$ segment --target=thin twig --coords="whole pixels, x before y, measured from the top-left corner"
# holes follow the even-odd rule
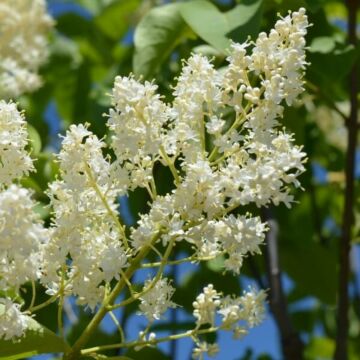
[[[212,327],[204,329],[198,330],[191,330],[183,333],[168,336],[160,338],[156,338],[152,340],[146,340],[142,341],[136,340],[131,342],[123,343],[119,343],[107,345],[103,345],[81,350],[81,355],[85,355],[107,350],[122,348],[140,347],[147,346],[152,346],[164,342],[172,341],[188,337],[192,337],[195,333],[195,331],[197,335],[202,334],[208,334],[213,333],[219,330],[219,327]]]
[[[31,302],[29,308],[30,309],[32,309],[34,307],[36,298],[36,285],[34,280],[32,280],[31,283],[32,291],[32,295]]]
[[[110,316],[117,328],[120,336],[120,342],[125,342],[125,337],[124,332],[122,328],[120,323],[113,312],[114,311],[109,311],[109,314]]]
[[[268,222],[269,228],[266,237],[266,263],[269,285],[270,285],[269,294],[270,308],[275,320],[281,336],[282,351],[285,359],[290,360],[302,360],[304,346],[298,334],[292,325],[290,317],[288,313],[286,298],[283,290],[281,278],[281,273],[278,256],[278,225],[272,213],[271,209],[264,209],[262,219]]]
[[[116,213],[113,211],[102,191],[98,185],[92,171],[91,167],[86,163],[85,164],[85,171],[88,177],[90,183],[93,188],[100,199],[109,215],[112,219],[118,228],[123,238],[124,245],[126,249],[129,249],[129,246],[124,227]]]
[[[351,245],[351,232],[354,221],[354,212],[353,214],[354,199],[355,159],[357,139],[357,120],[358,102],[357,98],[358,86],[358,79],[357,64],[355,63],[350,72],[350,82],[349,86],[350,96],[350,115],[346,124],[348,131],[348,144],[346,158],[345,185],[346,183],[344,206],[342,224],[342,234],[339,246],[339,262],[340,266],[338,282],[338,303],[337,324],[336,347],[334,357],[335,360],[348,360],[348,355],[347,343],[349,327],[349,320],[348,316],[349,304],[348,284],[350,273],[350,265],[349,256]],[[358,0],[347,0],[348,20],[348,42],[356,47],[357,41],[356,29],[357,25],[357,18]]]
[[[170,357],[172,360],[176,360],[177,356],[176,357],[177,351],[177,341],[172,341],[170,344]],[[173,308],[171,309],[170,318],[171,324],[176,325],[178,322],[178,310],[177,308]],[[175,265],[173,265],[171,271],[171,273],[174,283],[175,288],[177,284],[178,272],[178,267]]]

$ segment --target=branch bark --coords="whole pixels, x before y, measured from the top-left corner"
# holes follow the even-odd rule
[[[348,284],[350,273],[350,265],[349,256],[351,244],[351,232],[354,221],[353,207],[354,203],[355,158],[357,138],[357,116],[358,102],[357,97],[358,87],[357,66],[356,62],[350,71],[350,85],[349,83],[351,109],[349,118],[347,122],[348,138],[348,145],[346,157],[346,165],[345,180],[346,184],[344,206],[342,224],[342,235],[339,246],[339,261],[340,267],[338,281],[338,303],[337,324],[336,347],[334,357],[335,360],[348,360],[347,338],[348,339],[349,320],[348,316],[349,304]],[[358,6],[358,0],[347,0],[348,20],[348,43],[356,46],[357,42],[356,27],[356,18]]]
[[[303,355],[304,345],[297,332],[292,325],[290,317],[288,313],[286,298],[282,285],[278,254],[278,224],[274,217],[271,209],[263,209],[262,219],[267,222],[270,228],[266,236],[266,264],[268,280],[270,288],[269,295],[270,309],[273,314],[276,323],[280,333],[281,338],[282,350],[284,358],[288,360],[303,360]]]

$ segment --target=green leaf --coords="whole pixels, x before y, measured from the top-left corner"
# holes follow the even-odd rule
[[[314,38],[310,46],[309,51],[311,52],[328,53],[334,50],[336,43],[334,37],[321,36],[321,37]]]
[[[300,202],[289,211],[283,207],[279,207],[276,209],[279,226],[280,256],[282,269],[295,281],[295,286],[300,296],[315,296],[324,303],[329,304],[335,304],[336,282],[328,280],[336,278],[336,269],[334,266],[337,258],[335,246],[325,245],[319,243],[317,236],[310,194],[306,193],[301,196],[297,195],[296,199]],[[322,217],[332,205],[328,196],[320,197],[321,193],[318,191],[317,196],[318,215]],[[301,231],[293,231],[293,229],[298,228],[301,223]]]
[[[19,296],[18,291],[13,288],[11,289],[0,289],[0,298],[9,298],[14,300],[11,301],[16,301],[13,299],[19,298]],[[3,277],[0,277],[0,281],[2,278]]]
[[[230,45],[229,35],[234,32],[232,37],[237,41],[243,41],[250,35],[254,35],[257,33],[259,26],[262,0],[252,0],[244,1],[231,10],[225,13],[220,12],[215,5],[208,1],[204,0],[196,0],[185,3],[181,5],[181,13],[184,19],[187,23],[197,35],[220,51],[226,52]],[[234,31],[241,27],[241,32]]]
[[[50,207],[48,205],[41,202],[39,202],[35,205],[34,210],[35,212],[39,214],[41,219],[44,220],[48,219],[50,217],[51,213]]]
[[[135,75],[139,76],[141,75],[145,78],[149,78],[157,71],[159,67],[185,35],[186,25],[182,18],[179,10],[180,8],[179,4],[170,4],[154,8],[145,15],[136,28],[134,36],[135,52],[133,60],[133,68]]]
[[[326,4],[327,0],[306,0],[306,3],[308,8],[311,12],[315,12],[319,10],[321,8]]]
[[[33,189],[35,191],[40,194],[43,190],[41,187],[33,178],[29,177],[25,177],[20,180],[21,185],[27,188]]]
[[[309,311],[303,310],[305,311],[297,311],[291,314],[291,318],[295,326],[298,331],[305,331],[309,333],[312,332],[316,324],[318,314],[316,310],[314,312],[313,310]]]
[[[68,12],[62,15],[57,19],[57,29],[63,34],[70,38],[74,38],[80,36],[85,36],[90,33],[91,25],[91,21],[75,13]]]
[[[311,64],[309,68],[308,76],[313,82],[320,83],[327,86],[332,84],[330,83],[339,81],[347,75],[351,69],[358,55],[356,50],[353,46],[342,43],[338,43],[336,40],[329,37],[319,37],[314,39],[310,47],[310,50],[308,58]]]
[[[29,317],[28,320],[28,328],[24,336],[15,342],[11,341],[0,340],[0,359],[8,360],[11,359],[21,359],[40,354],[62,352],[69,350],[69,346],[59,337],[54,333],[34,320],[33,318]],[[0,314],[4,312],[4,306],[0,304]]]
[[[305,358],[309,360],[316,359],[320,359],[324,360],[328,359],[332,359],[333,353],[335,349],[335,343],[333,339],[331,339],[323,337],[314,337],[310,342],[306,349],[305,354]]]
[[[206,262],[206,266],[212,271],[219,273],[220,272],[224,272],[225,268],[224,263],[225,259],[224,256],[219,256],[214,259],[210,260]]]
[[[100,30],[110,38],[114,40],[119,40],[123,36],[129,28],[129,24],[139,4],[139,0],[128,0],[126,1],[118,1],[111,4],[102,11],[95,19],[95,23]]]
[[[37,131],[32,125],[28,124],[27,128],[28,134],[29,135],[30,145],[32,149],[32,155],[36,156],[41,151],[42,145],[41,137]]]
[[[114,0],[78,0],[78,3],[92,13],[95,14],[99,13],[104,7],[104,4],[108,4],[110,1],[110,3]]]
[[[211,46],[206,44],[205,44],[194,47],[192,50],[192,52],[196,54],[200,54],[206,56],[210,58],[216,57],[219,58],[223,58],[223,53]]]

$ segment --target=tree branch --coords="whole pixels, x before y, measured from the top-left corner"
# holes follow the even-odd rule
[[[355,158],[357,138],[357,112],[358,104],[357,97],[358,87],[357,66],[356,62],[350,71],[350,82],[349,86],[350,94],[350,104],[351,106],[349,120],[346,122],[348,131],[348,145],[346,157],[346,165],[345,180],[346,184],[342,226],[342,235],[339,247],[339,262],[340,266],[338,282],[338,303],[337,324],[336,347],[334,357],[335,360],[347,360],[348,356],[347,343],[349,324],[348,312],[349,308],[349,303],[348,284],[350,272],[349,254],[351,245],[351,232],[354,221],[353,207],[354,203]],[[356,20],[358,5],[358,0],[347,0],[348,20],[348,38],[349,44],[356,46],[357,42],[356,29]]]
[[[287,304],[281,281],[281,273],[278,256],[278,225],[272,213],[271,209],[263,209],[262,219],[267,222],[270,228],[266,236],[266,265],[268,280],[270,287],[269,297],[270,305],[270,309],[274,316],[275,321],[280,332],[283,355],[286,360],[302,360],[304,346],[298,334],[292,325],[290,317],[287,310]]]
[[[177,352],[177,341],[172,341],[170,344],[170,358],[173,360],[177,359],[176,358]],[[177,324],[178,322],[178,309],[176,308],[172,308],[170,314],[170,318],[171,324]],[[175,265],[173,265],[171,271],[171,276],[173,279],[175,287],[177,285],[178,275],[178,267]]]

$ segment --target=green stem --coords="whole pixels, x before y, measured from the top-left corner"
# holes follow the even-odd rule
[[[214,260],[212,259],[217,258],[213,256],[203,257],[198,257],[194,255],[192,256],[181,259],[170,261],[168,261],[166,265],[176,265],[188,262],[196,262]],[[146,263],[141,265],[141,268],[148,268],[159,267],[161,264],[161,262],[155,262],[151,263]]]
[[[170,159],[165,150],[162,145],[160,148],[160,153],[163,158],[166,162],[174,178],[175,182],[176,185],[180,184],[180,178],[176,169],[174,165],[174,162]]]
[[[121,344],[123,342],[125,342],[125,337],[124,332],[121,326],[121,325],[115,315],[112,311],[109,311],[109,314],[116,326],[119,332]]]
[[[231,132],[233,130],[237,128],[243,124],[247,119],[248,115],[248,111],[249,111],[252,105],[251,103],[248,103],[242,113],[243,117],[241,117],[239,113],[236,117],[236,118],[231,126],[223,135],[224,136]],[[211,163],[215,159],[217,155],[219,150],[218,146],[215,146],[212,150],[208,158],[208,159]]]
[[[120,348],[124,348],[139,347],[144,346],[155,345],[159,343],[170,341],[181,339],[187,337],[191,337],[195,335],[207,334],[215,332],[219,330],[219,327],[209,327],[211,328],[199,330],[195,329],[182,333],[168,336],[151,340],[152,341],[134,341],[126,343],[122,343],[98,346],[82,350],[80,354],[85,355],[101,351],[110,350]]]
[[[59,301],[57,317],[58,323],[58,328],[60,335],[60,337],[64,338],[63,318],[63,311],[64,297],[65,283],[65,279],[66,265],[63,265],[62,268],[61,275],[61,279],[59,293]]]
[[[36,298],[36,286],[34,280],[31,281],[32,291],[32,295],[31,302],[29,308],[30,309],[32,309],[34,306]]]
[[[199,132],[201,145],[203,154],[207,153],[206,152],[206,140],[205,129],[204,116],[202,116],[199,123]]]
[[[42,303],[36,306],[30,307],[27,311],[31,313],[33,313],[47,306],[56,301],[57,297],[59,296],[59,292],[57,292],[57,293],[50,297],[49,299]]]
[[[157,192],[156,185],[154,180],[154,176],[153,178],[152,176],[150,184],[154,199],[157,197]]]
[[[155,277],[151,282],[143,291],[139,293],[134,295],[118,304],[109,307],[107,308],[113,310],[122,307],[131,303],[135,301],[148,292],[152,289],[154,288],[154,287],[161,277],[163,273],[163,271],[165,267],[169,263],[167,261],[170,255],[172,250],[175,243],[176,238],[175,237],[171,239],[163,257],[160,263],[160,266]]]
[[[128,288],[131,295],[135,294],[134,293],[133,288],[132,290],[132,286],[129,279],[127,277],[125,273],[121,268],[120,271],[119,270],[121,276],[123,277],[126,284]]]
[[[65,296],[61,295],[59,300],[58,311],[57,315],[58,327],[59,333],[61,338],[64,338],[63,318],[63,309],[64,297]]]
[[[123,236],[124,244],[126,249],[129,249],[129,247],[124,228],[120,221],[118,217],[114,212],[109,205],[107,200],[100,189],[92,173],[91,169],[87,163],[85,167],[86,174],[87,174],[90,181],[90,183],[101,200],[109,215],[113,220],[119,229],[122,236]]]
[[[113,309],[113,304],[120,293],[126,285],[126,279],[130,279],[134,272],[140,268],[141,268],[141,262],[151,250],[151,246],[160,238],[162,232],[158,232],[151,241],[149,245],[144,246],[133,260],[125,273],[126,277],[122,277],[109,295],[104,301],[100,308],[77,341],[75,343],[70,352],[64,355],[64,359],[69,360],[77,360],[83,347],[88,341],[108,311]],[[161,263],[162,269],[166,265],[164,259],[168,257],[171,251],[170,243],[165,253]],[[240,204],[235,204],[225,209],[221,216],[222,216],[238,207]],[[188,224],[187,229],[197,225],[197,221],[192,224]],[[128,344],[121,344],[122,345],[116,347],[126,347]],[[161,272],[157,273],[161,275]]]
[[[97,328],[109,310],[109,308],[114,302],[120,293],[126,285],[125,277],[122,277],[116,285],[109,295],[104,301],[100,308],[73,346],[70,352],[64,355],[64,359],[70,360],[75,360],[79,358],[79,355],[82,348],[89,340],[91,336]],[[133,260],[128,268],[125,273],[127,279],[129,279],[140,266],[141,261],[145,258],[151,249],[150,245],[148,245],[143,247]],[[151,241],[151,244],[156,242],[159,238],[162,232],[158,232]]]

